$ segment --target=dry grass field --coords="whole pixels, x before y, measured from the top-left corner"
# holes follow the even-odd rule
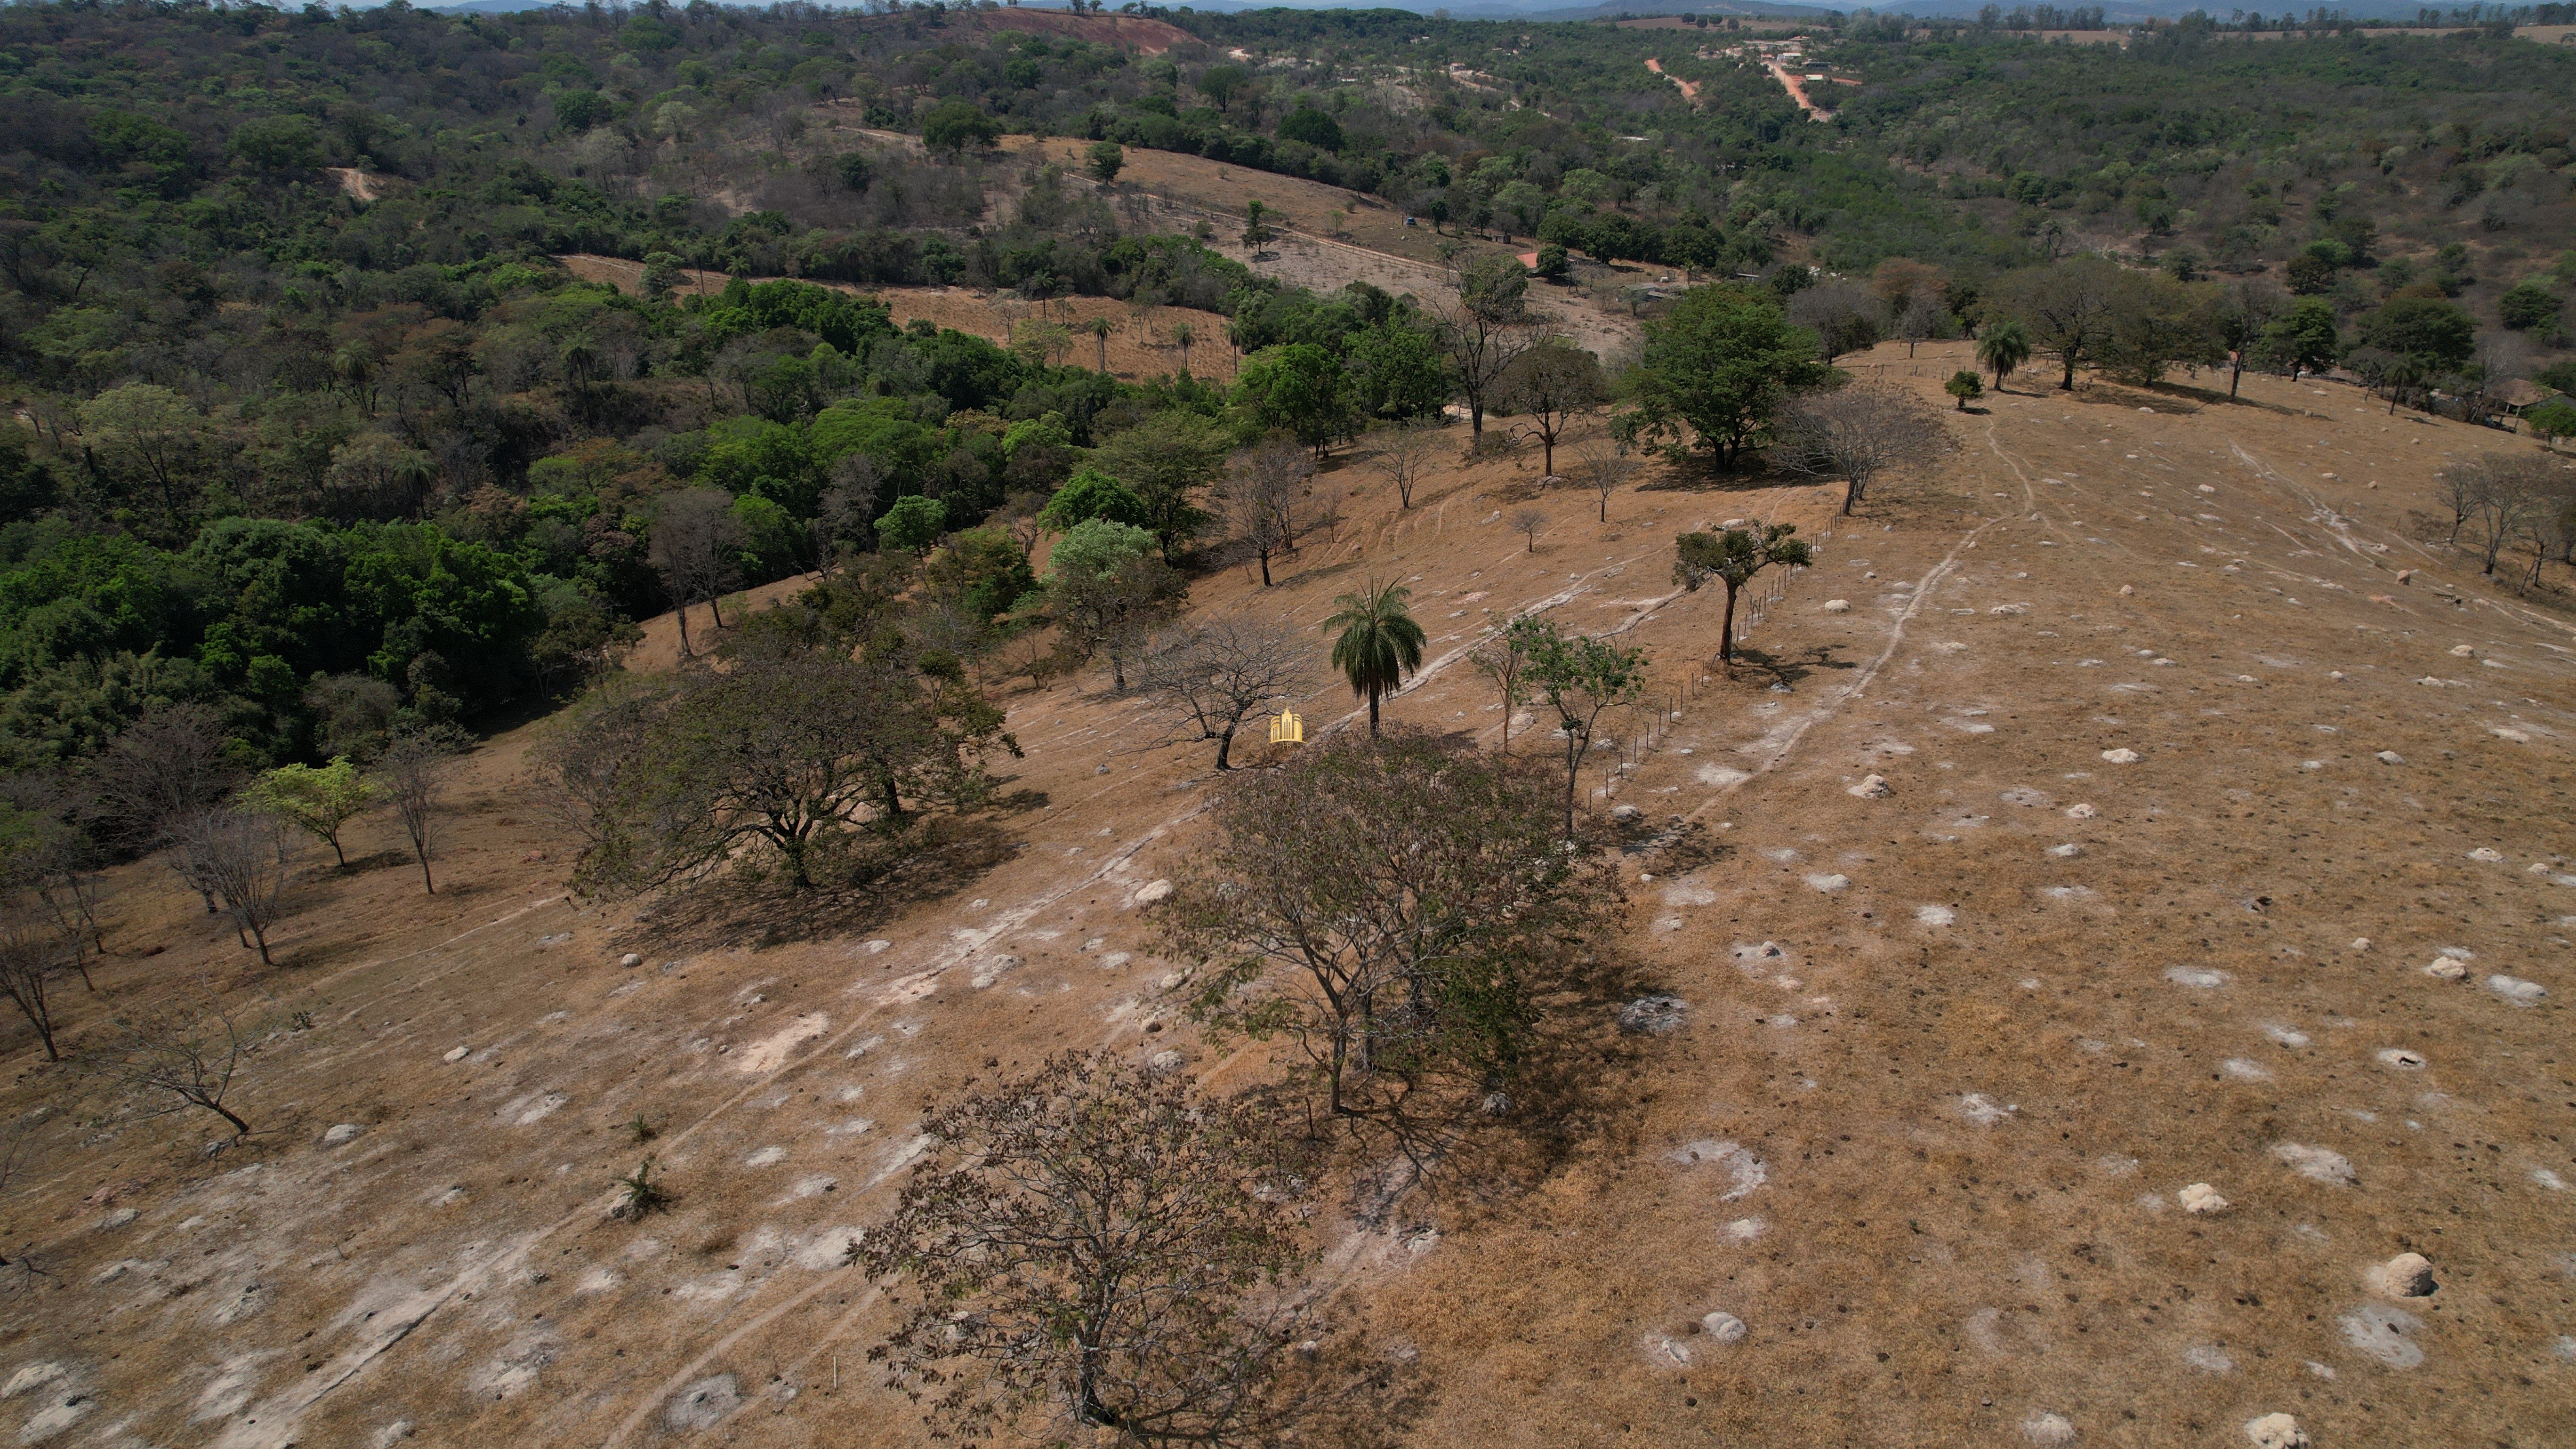
[[[2247,378],[2245,402],[2098,386],[2065,395],[2028,376],[1950,424],[1952,451],[1840,518],[1836,489],[1656,468],[1611,499],[1537,489],[1529,456],[1444,466],[1408,512],[1355,447],[1315,479],[1342,515],[1262,588],[1240,568],[1198,577],[1190,607],[1314,623],[1366,580],[1405,580],[1432,644],[1389,718],[1495,741],[1502,714],[1459,654],[1489,624],[1530,608],[1646,647],[1670,718],[1625,720],[1629,746],[1584,779],[1599,811],[1629,804],[1620,935],[1646,985],[1687,1001],[1682,1024],[1599,1069],[1603,1130],[1535,1176],[1435,1175],[1380,1219],[1316,1218],[1340,1330],[1423,1385],[1400,1437],[1415,1445],[2243,1444],[2248,1419],[2288,1412],[2320,1445],[2549,1444],[2576,1441],[2576,1075],[2568,1061],[2576,868],[2565,803],[2576,753],[2576,630],[2564,608],[2499,591],[2421,532],[2439,466],[2519,439],[2401,414],[2350,387]],[[970,822],[884,901],[785,919],[567,896],[572,843],[543,813],[528,758],[545,720],[502,731],[471,756],[441,823],[440,893],[426,897],[388,819],[360,822],[347,873],[306,862],[274,971],[263,971],[153,862],[117,876],[99,995],[65,993],[70,1034],[190,982],[298,1027],[261,1047],[236,1095],[256,1134],[212,1156],[210,1117],[153,1117],[48,1065],[23,1030],[6,1036],[15,1167],[0,1196],[0,1428],[61,1445],[913,1445],[920,1424],[866,1362],[887,1308],[842,1250],[886,1212],[933,1102],[1060,1048],[1181,1052],[1219,1090],[1276,1076],[1262,1050],[1211,1048],[1167,1005],[1139,890],[1191,856],[1221,778],[1140,701],[1087,676],[1002,695],[1022,745],[1007,808]],[[1714,599],[1671,584],[1673,534],[1735,517],[1794,520],[1821,555],[1750,632],[1745,666],[1713,671]],[[675,1209],[636,1226],[609,1219],[611,1182],[651,1150],[667,1170]],[[1936,400],[1960,347],[1881,348],[1855,365]],[[2410,1249],[2433,1262],[2431,1297],[2383,1297],[2368,1270]],[[1309,731],[1351,719],[1316,638]],[[1532,552],[1505,516],[1534,497],[1549,516]],[[2230,1206],[2185,1212],[2197,1183]],[[638,663],[668,655],[661,619]]]

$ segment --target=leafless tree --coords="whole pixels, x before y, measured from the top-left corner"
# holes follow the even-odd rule
[[[1241,778],[1217,806],[1217,837],[1160,915],[1172,949],[1182,958],[1217,963],[1189,986],[1195,1016],[1220,1030],[1289,1037],[1308,1056],[1336,1116],[1366,1112],[1443,1081],[1483,1091],[1510,1070],[1535,1023],[1536,1003],[1564,974],[1605,900],[1605,865],[1589,852],[1549,849],[1556,832],[1551,787],[1505,760],[1398,730],[1376,739],[1352,732],[1307,745],[1286,768]]]
[[[1501,373],[1494,393],[1498,410],[1528,417],[1528,429],[1542,441],[1545,473],[1554,475],[1553,448],[1577,419],[1598,410],[1611,400],[1609,383],[1594,355],[1560,339],[1552,338],[1519,354]]]
[[[2566,511],[2570,490],[2566,474],[2548,459],[2531,455],[2488,453],[2444,471],[2444,487],[2461,491],[2474,548],[2482,555],[2483,573],[2492,577],[2504,548],[2519,539],[2532,541],[2537,556],[2545,559],[2555,522]]]
[[[733,558],[742,543],[729,498],[720,491],[695,487],[662,495],[656,502],[647,556],[675,602],[682,658],[693,654],[686,621],[691,603],[707,602],[716,628],[722,629],[719,598],[739,581]]]
[[[48,923],[24,911],[13,911],[0,918],[0,991],[5,993],[35,1031],[49,1061],[61,1061],[50,995],[65,968],[67,962],[59,934]]]
[[[103,927],[99,917],[100,877],[96,849],[86,833],[65,818],[88,803],[72,794],[61,778],[29,775],[0,783],[0,797],[19,810],[18,828],[0,843],[0,898],[8,909],[23,910],[50,924],[61,939],[70,964],[90,990],[96,991],[87,966],[103,950]]]
[[[1527,306],[1528,274],[1513,257],[1490,257],[1471,264],[1462,272],[1455,295],[1431,303],[1427,309],[1470,412],[1473,441],[1482,443],[1485,410],[1492,391],[1510,363],[1545,337],[1545,330],[1531,315]]]
[[[1921,341],[1935,339],[1943,335],[1950,314],[1940,297],[1930,290],[1920,290],[1909,295],[1897,311],[1895,330],[1897,336],[1907,344],[1909,360],[1915,356],[1915,350]]]
[[[86,1072],[156,1100],[160,1112],[179,1112],[193,1107],[217,1114],[233,1127],[236,1140],[251,1133],[251,1126],[226,1100],[261,1034],[256,1027],[245,1030],[233,1011],[210,997],[203,1004],[117,1018],[102,1039],[79,1052],[76,1064]]]
[[[239,782],[240,773],[225,757],[227,734],[219,716],[205,705],[177,704],[148,708],[103,751],[90,777],[110,830],[129,847],[144,849],[170,844],[173,827],[221,806]],[[219,910],[211,891],[192,879],[210,915]]]
[[[184,877],[215,898],[232,921],[244,948],[257,948],[263,964],[273,964],[267,933],[279,916],[290,861],[299,835],[287,822],[263,812],[228,807],[200,812],[175,826],[173,849]]]
[[[1644,460],[1633,455],[1613,437],[1604,436],[1585,440],[1573,449],[1576,456],[1574,479],[1598,495],[1600,522],[1607,523],[1607,504],[1618,489],[1631,483],[1643,466]]]
[[[1231,741],[1245,721],[1271,701],[1285,697],[1308,678],[1313,642],[1275,621],[1233,615],[1169,636],[1144,658],[1137,675],[1142,690],[1167,704],[1190,738],[1217,742],[1216,769],[1229,770]]]
[[[1259,558],[1263,587],[1272,585],[1270,565],[1274,555],[1293,552],[1303,528],[1301,504],[1314,469],[1313,459],[1292,438],[1274,438],[1242,451],[1231,461],[1222,492],[1227,515],[1235,530]]]
[[[1524,676],[1529,664],[1528,638],[1505,627],[1496,629],[1471,649],[1467,657],[1470,665],[1497,686],[1503,717],[1501,751],[1508,757],[1512,715],[1527,698]]]
[[[1868,348],[1880,339],[1886,326],[1886,302],[1861,283],[1836,279],[1823,281],[1790,297],[1786,307],[1788,321],[1817,333],[1824,360],[1829,363],[1843,354]]]
[[[905,1186],[890,1221],[847,1256],[890,1284],[906,1312],[873,1358],[887,1365],[889,1385],[922,1403],[935,1438],[986,1444],[1002,1438],[1131,1445],[1286,1443],[1305,1405],[1292,1383],[1299,1299],[1283,1281],[1306,1260],[1288,1168],[1273,1130],[1252,1108],[1199,1099],[1186,1072],[1160,1072],[1067,1054],[932,1114],[923,1126],[935,1146]]]
[[[1441,441],[1439,420],[1435,418],[1411,419],[1376,430],[1370,435],[1380,446],[1372,465],[1395,486],[1401,508],[1409,511],[1415,491],[1432,466]]]
[[[1949,439],[1936,411],[1909,392],[1889,385],[1857,383],[1832,391],[1803,394],[1792,401],[1775,427],[1783,443],[1776,457],[1789,470],[1820,478],[1843,478],[1847,483],[1842,512],[1849,515],[1877,477],[1893,469],[1925,463],[1945,449]]]
[[[1536,507],[1525,507],[1515,511],[1509,518],[1509,527],[1525,536],[1527,552],[1534,553],[1536,539],[1548,524],[1548,516],[1544,510]]]
[[[433,814],[443,797],[454,752],[447,741],[427,732],[410,732],[396,736],[381,754],[376,764],[379,785],[411,842],[424,876],[425,893],[436,893],[431,864],[437,845]]]

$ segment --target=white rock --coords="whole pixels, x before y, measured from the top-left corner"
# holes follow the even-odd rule
[[[1702,1327],[1707,1336],[1722,1344],[1731,1344],[1742,1340],[1749,1331],[1747,1325],[1734,1315],[1720,1311],[1706,1314],[1701,1321]]]
[[[2283,1142],[2274,1145],[2270,1151],[2274,1157],[2304,1178],[2327,1185],[2350,1185],[2354,1179],[2353,1169],[2348,1159],[2329,1150],[2291,1142]]]
[[[630,952],[622,955],[618,963],[621,968],[633,968],[641,965],[644,958],[639,954]]]
[[[2408,1252],[2400,1254],[2373,1270],[2371,1275],[2375,1288],[2386,1296],[2397,1298],[2418,1298],[2431,1296],[2438,1287],[2431,1263],[2421,1254]]]
[[[2467,967],[2451,957],[2441,956],[2423,968],[2424,974],[2448,981],[2463,980],[2468,974]]]
[[[1131,904],[1138,907],[1152,906],[1169,899],[1175,894],[1176,888],[1171,880],[1165,878],[1152,881],[1136,890],[1131,897]]]
[[[2229,1202],[2208,1183],[2193,1183],[2180,1190],[2176,1198],[2185,1212],[2198,1215],[2214,1215],[2228,1210]]]
[[[2476,652],[2474,646],[2464,643],[2450,647],[2448,653],[2455,657],[2473,657]]]
[[[2103,751],[2100,756],[2104,761],[2116,764],[2126,764],[2138,762],[2141,757],[2136,751],[2123,747]]]
[[[2503,853],[2490,847],[2481,847],[2470,850],[2467,854],[2469,859],[2485,863],[2498,863],[2505,860]]]
[[[2396,766],[2402,766],[2407,763],[2405,759],[2395,751],[2389,750],[2378,751],[2375,758],[2385,764]]]
[[[2365,952],[2371,949],[2371,940],[2367,937],[2356,937],[2347,948],[2356,952]]]
[[[2225,985],[2232,979],[2229,973],[2212,968],[2176,966],[2165,971],[2165,978],[2173,983],[2198,989],[2214,989]]]
[[[1832,599],[1825,602],[1822,606],[1824,612],[1838,614],[1850,612],[1852,607],[1848,600],[1840,599]]]
[[[2529,1005],[2548,995],[2545,988],[2535,982],[2495,973],[2487,978],[2486,985],[2505,999],[2517,1005]]]
[[[2425,1352],[2406,1336],[2422,1327],[2421,1320],[2399,1309],[2365,1304],[2339,1317],[2347,1345],[2386,1367],[2401,1370],[2415,1369],[2424,1362]]]
[[[2427,1064],[2427,1059],[2421,1054],[2407,1049],[2391,1048],[2377,1052],[2377,1059],[2382,1065],[2401,1070],[2422,1070]]]
[[[2292,1416],[2285,1413],[2272,1413],[2249,1421],[2244,1427],[2246,1437],[2258,1449],[2307,1449],[2311,1442]]]
[[[2118,591],[2119,595],[2125,597],[2134,595],[2135,590],[2133,585],[2123,584]]]
[[[2054,858],[2070,859],[2082,856],[2085,852],[2082,844],[2070,842],[2050,847],[2047,853]]]
[[[2065,812],[2067,817],[2080,820],[2096,818],[2100,811],[2090,803],[2079,803],[2067,808]]]
[[[470,1048],[463,1046],[458,1046],[447,1053],[441,1058],[444,1063],[453,1064],[464,1060],[469,1053]]]
[[[351,1140],[361,1134],[364,1129],[359,1124],[343,1123],[334,1125],[324,1133],[321,1141],[324,1146],[338,1146]]]
[[[1624,822],[1630,822],[1639,819],[1643,813],[1639,807],[1631,804],[1620,804],[1612,809],[1611,814],[1614,819]]]
[[[2040,1413],[2024,1421],[2021,1427],[2024,1437],[2031,1443],[2048,1449],[2073,1443],[2077,1435],[2073,1424],[2063,1416],[2055,1413]]]
[[[1649,995],[1627,1003],[1617,1014],[1619,1029],[1634,1034],[1666,1036],[1685,1026],[1689,1005],[1683,998],[1670,995]]]
[[[883,939],[872,939],[865,943],[865,948],[869,954],[880,954],[891,947],[891,941]]]
[[[1805,875],[1804,881],[1812,888],[1821,892],[1830,893],[1846,890],[1852,884],[1847,876],[1839,873]]]
[[[1870,773],[1858,784],[1848,788],[1847,793],[1855,797],[1869,799],[1886,798],[1892,794],[1892,788],[1883,776]]]

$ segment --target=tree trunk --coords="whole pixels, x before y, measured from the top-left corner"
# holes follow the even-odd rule
[[[265,935],[264,927],[255,922],[250,926],[251,932],[257,943],[257,948],[263,965],[273,966],[274,964]]]
[[[427,859],[425,850],[420,850],[416,845],[416,851],[423,873],[426,893],[435,895],[435,887],[430,865]]]
[[[348,865],[342,843],[335,832],[328,838],[334,849],[339,867],[345,870]]]
[[[237,1138],[248,1135],[251,1130],[247,1122],[228,1108],[218,1102],[207,1100],[200,1104],[221,1116],[236,1128]]]
[[[1857,478],[1847,480],[1846,494],[1841,510],[1843,516],[1851,516],[1863,486]]]
[[[1542,433],[1544,462],[1543,467],[1544,475],[1554,476],[1553,459],[1553,450],[1554,434]]]
[[[1267,588],[1272,586],[1272,580],[1270,570],[1270,549],[1264,548],[1259,550],[1260,568],[1263,586]]]
[[[1585,740],[1569,728],[1567,734],[1568,766],[1568,780],[1565,799],[1565,835],[1572,838],[1576,800],[1576,793],[1582,754]]]
[[[720,593],[711,593],[707,601],[709,605],[713,628],[719,632],[724,628],[721,617],[720,606]]]
[[[2229,397],[2231,401],[2236,400],[2238,395],[2238,389],[2243,369],[2241,352],[2231,355],[2231,383]]]
[[[1230,770],[1230,746],[1238,726],[1230,725],[1218,736],[1219,750],[1215,767],[1220,771]]]
[[[1380,692],[1372,687],[1367,696],[1369,714],[1370,734],[1372,739],[1378,738],[1379,732],[1380,708]]]
[[[2062,356],[2063,374],[2060,386],[2061,390],[2072,391],[2076,367],[2075,353],[2069,351]]]
[[[1732,620],[1736,605],[1737,586],[1733,581],[1721,579],[1725,584],[1725,595],[1719,661],[1723,664],[1730,664],[1732,660]]]
[[[688,631],[687,613],[688,603],[681,601],[676,612],[680,644],[680,656],[684,659],[693,658],[693,652]]]

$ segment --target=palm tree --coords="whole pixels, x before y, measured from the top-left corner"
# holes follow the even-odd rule
[[[2018,321],[2005,320],[1990,325],[1976,347],[1976,358],[1996,375],[1995,390],[2001,393],[2005,378],[2031,358],[2032,348],[2027,332]]]
[[[1372,738],[1379,732],[1380,698],[1401,684],[1403,675],[1419,670],[1426,635],[1408,611],[1409,589],[1395,582],[1380,588],[1372,582],[1364,591],[1337,597],[1338,610],[1322,626],[1341,629],[1331,653],[1331,663],[1346,674],[1354,693],[1367,699]]]
[[[1115,324],[1106,314],[1092,318],[1084,327],[1093,335],[1098,346],[1098,371],[1105,375],[1108,371],[1106,359],[1106,343],[1115,328]]]
[[[1185,320],[1176,324],[1172,330],[1173,340],[1181,352],[1181,370],[1184,377],[1189,375],[1189,353],[1195,338],[1195,329]]]

